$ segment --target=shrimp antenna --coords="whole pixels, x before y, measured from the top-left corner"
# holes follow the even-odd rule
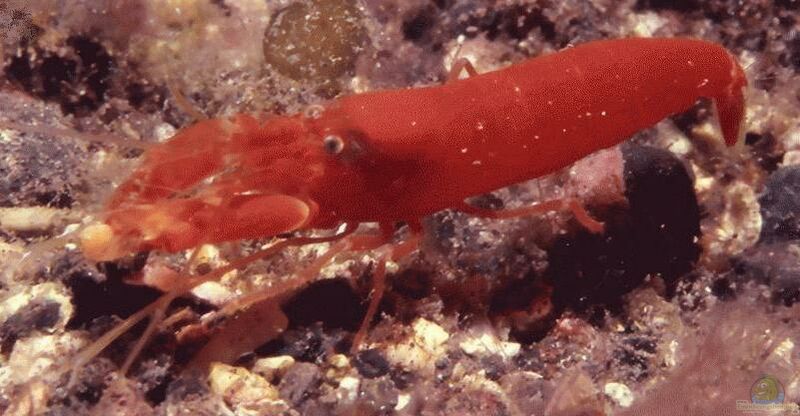
[[[195,121],[199,121],[208,119],[208,116],[186,97],[181,90],[173,80],[168,77],[166,83],[167,88],[173,97],[175,104],[178,108],[189,116]]]

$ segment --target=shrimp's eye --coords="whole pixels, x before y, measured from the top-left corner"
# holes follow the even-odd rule
[[[341,153],[344,149],[344,142],[340,136],[336,135],[329,135],[324,137],[323,141],[323,145],[326,153],[333,155]]]

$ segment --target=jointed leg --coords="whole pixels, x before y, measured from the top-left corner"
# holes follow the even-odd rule
[[[251,305],[273,299],[278,295],[289,293],[302,287],[312,281],[327,264],[336,256],[347,251],[356,251],[379,250],[373,277],[373,289],[369,304],[361,325],[354,337],[352,348],[354,352],[362,342],[377,311],[385,289],[386,260],[397,261],[414,251],[418,246],[421,234],[414,232],[406,241],[393,245],[389,243],[392,235],[389,227],[384,227],[383,233],[378,235],[350,235],[338,242],[310,265],[297,273],[294,278],[280,283],[265,290],[258,291],[238,299],[226,305],[220,312],[222,316],[230,315]]]
[[[66,371],[73,370],[70,383],[74,383],[76,374],[74,370],[86,364],[120,336],[137,324],[149,317],[153,318],[144,335],[137,343],[127,358],[122,369],[127,370],[146,343],[149,337],[156,328],[160,317],[173,300],[205,282],[217,280],[230,271],[240,269],[255,261],[272,256],[287,247],[340,240],[353,232],[356,228],[348,226],[345,230],[340,233],[326,237],[299,237],[287,239],[279,242],[268,248],[235,260],[228,265],[199,276],[188,276],[184,284],[164,294],[160,298],[133,314],[96,340],[76,355],[62,370]],[[276,288],[273,293],[282,289]]]
[[[192,103],[191,103],[173,81],[168,79],[167,83],[167,87],[174,99],[177,107],[191,117],[196,121],[205,120],[209,118]]]
[[[300,288],[306,285],[318,275],[322,268],[326,266],[334,257],[343,252],[352,248],[352,239],[360,236],[353,236],[345,237],[331,247],[323,254],[316,259],[308,266],[300,271],[292,278],[279,283],[263,290],[259,290],[253,293],[244,296],[228,303],[219,311],[222,316],[230,315],[253,304],[271,299],[277,296]]]
[[[448,74],[447,83],[449,83],[458,80],[462,71],[465,69],[469,77],[476,76],[479,74],[471,62],[466,58],[461,57],[455,60]]]
[[[402,242],[388,248],[388,252],[382,254],[378,257],[375,269],[373,273],[373,284],[372,295],[366,312],[361,325],[354,337],[351,349],[352,354],[357,351],[366,336],[372,321],[377,311],[383,296],[385,289],[386,260],[398,261],[417,249],[421,238],[420,233],[415,231],[409,238]]]
[[[572,198],[560,198],[551,200],[540,202],[530,206],[497,211],[478,208],[470,206],[465,203],[459,209],[467,214],[474,215],[485,218],[494,218],[498,219],[513,218],[530,215],[539,215],[554,211],[569,209],[573,214],[578,222],[582,224],[586,229],[593,233],[601,233],[604,229],[604,224],[591,217],[579,200]]]

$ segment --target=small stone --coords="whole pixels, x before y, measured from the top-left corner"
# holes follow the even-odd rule
[[[255,362],[253,366],[253,371],[265,378],[268,381],[272,381],[283,376],[288,369],[295,364],[295,360],[293,357],[286,355],[270,357],[260,359]]]
[[[332,366],[340,369],[347,368],[351,365],[348,357],[342,354],[335,354],[330,357],[329,361]]]
[[[388,374],[390,367],[388,362],[381,352],[377,349],[369,349],[360,352],[357,356],[355,362],[355,366],[361,376],[368,378],[376,378]]]
[[[223,397],[227,403],[233,407],[243,406],[250,407],[259,402],[276,400],[279,396],[278,392],[272,385],[259,375],[254,374],[243,368],[228,365],[220,363],[212,363],[208,378],[211,391]]]
[[[67,322],[73,314],[73,307],[66,290],[62,284],[54,282],[47,282],[26,289],[8,298],[0,304],[0,342],[3,351],[7,353],[18,339],[25,337],[36,331],[52,332],[65,327]]]
[[[469,355],[476,356],[499,355],[506,359],[512,358],[519,353],[521,346],[519,343],[500,341],[498,338],[487,333],[484,333],[479,336],[462,341],[459,345],[462,350]]]
[[[339,388],[337,392],[337,397],[339,401],[352,402],[357,398],[359,390],[360,382],[358,378],[350,376],[346,376],[341,379],[339,383]]]
[[[7,231],[16,232],[43,232],[48,230],[64,219],[68,211],[40,206],[32,207],[0,208],[0,227]]]
[[[386,354],[389,361],[410,369],[415,369],[423,372],[432,373],[436,367],[435,363],[439,358],[443,357],[446,351],[445,345],[450,336],[442,327],[434,323],[423,318],[418,318],[412,326],[413,332],[412,336],[405,341],[400,342],[387,348]]]
[[[211,281],[210,282],[206,282],[192,289],[192,294],[200,299],[204,300],[215,306],[220,307],[224,305],[235,298],[236,296],[233,292],[219,282]]]
[[[30,302],[25,309],[12,315],[0,325],[0,343],[2,352],[8,352],[18,338],[26,336],[32,331],[39,330],[46,330],[52,328],[60,319],[60,305],[55,302]]]
[[[444,344],[449,338],[449,334],[440,326],[423,318],[419,318],[414,322],[413,327],[416,340],[429,350],[433,350],[438,348]]]
[[[301,362],[291,366],[282,379],[278,387],[280,393],[280,397],[289,402],[292,406],[296,407],[303,403],[310,397],[315,395],[317,387],[322,383],[322,375],[319,368],[313,364]]]
[[[624,384],[615,382],[605,383],[604,389],[604,393],[621,407],[628,407],[632,404],[634,399],[631,390]]]
[[[403,394],[398,395],[397,399],[397,403],[394,409],[394,410],[398,411],[402,411],[407,406],[411,403],[411,395],[403,393]]]

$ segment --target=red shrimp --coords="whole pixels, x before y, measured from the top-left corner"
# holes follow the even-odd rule
[[[151,321],[120,370],[124,374],[162,319],[171,301],[195,286],[291,245],[338,241],[323,255],[292,278],[231,302],[220,311],[223,315],[296,289],[311,280],[325,263],[342,251],[376,250],[375,291],[353,345],[357,348],[381,299],[386,259],[399,259],[415,249],[422,217],[447,208],[498,218],[571,208],[579,221],[596,233],[603,229],[575,200],[546,201],[530,207],[503,211],[478,210],[464,203],[467,198],[556,171],[593,152],[614,145],[670,115],[690,108],[700,97],[713,99],[725,144],[732,145],[741,137],[746,76],[734,57],[718,44],[691,39],[624,39],[592,42],[522,62],[500,70],[478,75],[468,63],[457,65],[445,85],[371,92],[344,97],[302,114],[261,118],[249,115],[199,121],[164,143],[147,148],[140,166],[118,187],[108,202],[100,221],[81,232],[81,248],[88,259],[111,260],[144,250],[178,251],[209,243],[275,236],[289,232],[331,228],[346,224],[344,231],[325,237],[292,237],[208,273],[178,281],[161,298],[123,321],[68,362],[63,370],[79,368],[125,331],[149,316]],[[388,243],[397,221],[411,225],[412,234],[400,244]],[[382,235],[353,234],[356,225],[367,222],[380,223]],[[214,346],[197,356],[215,357]],[[471,76],[462,80],[457,76],[464,68]]]
[[[686,39],[633,39],[595,41],[518,63],[507,68],[478,75],[467,66],[472,76],[437,86],[368,92],[331,101],[315,112],[262,119],[248,115],[201,121],[180,131],[174,138],[147,151],[139,168],[116,191],[107,206],[102,224],[87,228],[81,236],[85,255],[96,260],[108,260],[144,250],[178,251],[208,243],[277,235],[292,231],[334,227],[342,223],[376,222],[389,229],[400,220],[413,225],[422,217],[447,208],[470,210],[464,199],[556,171],[593,152],[614,145],[670,115],[686,110],[702,97],[714,100],[724,141],[730,146],[738,140],[744,111],[745,74],[733,56],[721,46],[706,41]],[[583,221],[592,227],[592,220],[586,216]]]

